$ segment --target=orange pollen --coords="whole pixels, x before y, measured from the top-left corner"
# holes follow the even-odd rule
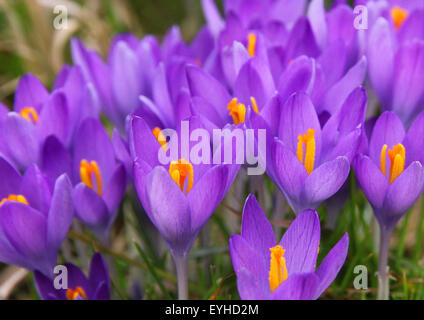
[[[408,16],[408,11],[398,6],[394,6],[390,11],[392,19],[396,29],[399,29],[404,22]]]
[[[169,174],[170,174],[172,178],[180,188],[183,193],[184,191],[186,178],[188,181],[186,189],[186,195],[192,188],[194,179],[193,174],[193,165],[184,159],[180,159],[177,161],[172,161],[169,168]]]
[[[259,112],[256,100],[254,97],[250,97],[251,102],[252,106],[253,109],[255,113],[259,114]]]
[[[308,129],[306,134],[302,134],[298,136],[297,155],[300,162],[303,163],[306,170],[308,174],[311,174],[314,168],[315,155],[316,151],[315,131],[314,129]]]
[[[34,108],[30,107],[24,107],[19,113],[20,117],[21,116],[28,121],[34,123],[35,125],[38,121],[38,114],[36,110]]]
[[[155,127],[152,131],[153,134],[159,143],[162,147],[165,152],[166,152],[167,148],[167,143],[166,139],[164,135],[159,127]]]
[[[286,265],[286,261],[284,257],[285,251],[281,245],[277,245],[277,246],[270,248],[271,255],[270,260],[269,282],[271,293],[282,284],[288,277],[288,273]]]
[[[238,102],[237,98],[233,98],[228,105],[227,108],[229,110],[229,114],[232,116],[234,124],[237,125],[245,122],[246,108],[244,104]]]
[[[22,203],[26,205],[29,205],[28,201],[26,199],[23,195],[19,195],[11,194],[6,198],[3,198],[0,202],[0,206],[4,204],[5,202],[9,201],[13,201]]]
[[[80,177],[82,182],[87,186],[93,190],[95,190],[94,184],[93,183],[92,174],[94,174],[97,190],[98,195],[101,196],[102,194],[102,184],[101,173],[98,165],[96,161],[92,161],[89,163],[86,159],[82,159],[80,163]]]
[[[257,36],[253,33],[249,33],[248,36],[248,43],[247,50],[250,56],[253,57],[255,56],[256,52],[256,48]]]
[[[405,149],[403,145],[399,143],[392,148],[387,151],[388,147],[385,143],[382,148],[380,158],[380,167],[383,174],[386,175],[387,170],[386,169],[386,153],[389,158],[390,162],[389,181],[392,184],[396,178],[404,171],[406,154]]]
[[[79,297],[83,298],[85,301],[87,298],[86,294],[83,288],[79,286],[77,286],[74,290],[71,289],[67,289],[66,294],[67,301],[68,300],[75,300]]]

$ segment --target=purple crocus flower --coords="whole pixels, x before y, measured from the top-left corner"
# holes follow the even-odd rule
[[[34,274],[35,282],[38,293],[43,300],[109,300],[110,294],[110,282],[107,265],[100,253],[95,253],[92,258],[90,268],[89,277],[87,278],[80,269],[71,263],[67,263],[63,266],[66,268],[66,284],[67,288],[54,288],[55,280],[48,277],[37,271]],[[60,283],[63,287],[64,283],[62,278],[62,283]]]
[[[379,290],[379,299],[388,298],[388,287],[386,270],[391,233],[399,220],[412,206],[421,194],[424,187],[424,170],[422,166],[424,158],[422,134],[424,126],[424,113],[420,114],[413,123],[407,133],[400,119],[394,112],[385,111],[378,119],[374,126],[369,143],[369,150],[368,155],[359,155],[354,163],[354,169],[358,180],[367,198],[373,207],[375,215],[379,223],[381,232],[379,273],[382,280]]]
[[[76,185],[73,192],[75,208],[77,217],[82,221],[103,241],[107,242],[109,231],[114,221],[121,201],[126,189],[126,174],[124,165],[116,162],[114,150],[111,142],[104,128],[99,120],[91,118],[84,121],[81,125],[76,135],[73,151],[72,176]]]
[[[379,99],[382,109],[393,111],[399,116],[405,125],[409,126],[415,117],[422,109],[424,98],[424,31],[424,10],[409,11],[401,7],[395,6],[383,12],[370,29],[367,40],[366,51],[369,62],[369,72],[371,84]],[[381,55],[383,49],[385,54]]]
[[[88,86],[84,84],[79,68],[70,68],[64,67],[59,76],[53,92],[49,93],[38,79],[29,73],[20,79],[16,90],[13,111],[0,118],[0,153],[22,171],[34,163],[40,164],[40,155],[42,146],[46,138],[53,135],[65,147],[70,147],[75,131],[81,120],[90,115],[95,116],[96,100],[95,92]]]
[[[322,129],[314,107],[309,97],[303,93],[294,93],[282,107],[277,139],[267,136],[270,151],[267,155],[267,172],[286,197],[289,204],[297,215],[305,209],[316,209],[322,202],[336,193],[344,183],[349,173],[350,167],[350,162],[356,154],[361,138],[361,128],[365,115],[366,97],[364,89],[358,88],[346,100],[340,111],[328,120],[326,124]],[[253,127],[266,127],[258,118],[252,120]]]
[[[58,252],[70,226],[73,216],[72,193],[72,186],[67,176],[63,175],[57,179],[53,189],[50,189],[46,179],[36,165],[32,165],[28,168],[23,176],[7,161],[0,157],[0,175],[4,181],[0,186],[0,261],[10,264],[18,265],[31,270],[37,270],[49,277],[57,261]]]
[[[159,162],[158,151],[162,148],[167,148],[166,141],[159,134],[156,138],[151,129],[142,118],[134,117],[131,122],[131,135],[129,139],[134,162],[134,182],[139,198],[151,221],[160,232],[176,263],[179,282],[179,296],[182,300],[187,298],[187,286],[186,261],[189,250],[201,229],[225,195],[232,183],[239,169],[239,165],[223,164],[212,164],[212,153],[210,143],[205,144],[205,148],[209,151],[206,163],[202,161],[198,164],[192,163],[181,157],[182,153],[178,152],[177,157],[165,165]],[[189,120],[189,134],[197,128],[202,128],[201,121],[194,117]],[[178,130],[179,134],[175,135],[170,139],[188,139],[188,136],[184,136]],[[188,155],[190,154],[192,145],[189,145]],[[172,146],[172,141],[169,141],[169,146]]]
[[[307,210],[298,215],[284,234],[278,244],[275,239],[272,226],[252,194],[247,199],[243,210],[241,235],[236,234],[231,237],[229,243],[231,258],[237,278],[237,285],[239,294],[242,299],[253,300],[306,300],[317,299],[333,281],[343,265],[347,255],[349,239],[347,232],[332,249],[324,259],[319,267],[315,270],[319,251],[320,233],[320,221],[317,213],[312,210]]]

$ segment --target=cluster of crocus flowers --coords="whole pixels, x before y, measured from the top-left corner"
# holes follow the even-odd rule
[[[276,242],[271,224],[267,219],[264,213],[252,194],[247,199],[243,210],[241,235],[236,234],[231,237],[229,243],[232,262],[237,276],[237,286],[241,298],[251,300],[308,300],[317,299],[335,279],[346,258],[348,249],[348,235],[344,235],[323,260],[320,266],[316,270],[316,261],[319,253],[320,233],[320,221],[317,213],[312,210],[306,210],[299,214],[286,231],[280,241]]]

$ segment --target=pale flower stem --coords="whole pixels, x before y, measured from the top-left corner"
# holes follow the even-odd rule
[[[379,277],[378,286],[378,297],[377,295],[378,300],[389,300],[389,292],[390,294],[388,271],[388,264],[389,252],[391,235],[393,229],[380,228],[380,239],[379,262],[379,269],[378,273]]]
[[[188,300],[188,268],[187,270],[188,264],[188,258],[187,254],[182,256],[174,256],[174,259],[176,267],[178,284],[178,299],[181,300]]]

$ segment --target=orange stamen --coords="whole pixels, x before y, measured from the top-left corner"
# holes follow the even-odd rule
[[[6,198],[3,198],[0,202],[0,206],[4,204],[5,202],[9,201],[13,201],[22,203],[26,205],[28,205],[28,201],[26,199],[23,195],[19,195],[11,194]]]
[[[35,124],[38,122],[38,114],[36,110],[34,108],[30,107],[25,107],[19,112],[20,116],[21,116],[26,119],[26,120]]]
[[[316,151],[315,131],[314,129],[308,129],[306,134],[302,134],[298,136],[297,155],[299,160],[304,166],[308,174],[311,174],[314,168],[315,155]]]
[[[391,149],[387,150],[387,144],[382,147],[380,159],[380,167],[383,174],[386,175],[386,153],[389,158],[390,162],[389,181],[392,184],[396,178],[404,171],[406,155],[405,147],[400,143],[396,145]]]
[[[83,298],[85,301],[87,298],[86,294],[83,288],[79,286],[77,286],[74,290],[71,289],[67,289],[66,294],[67,301],[68,300],[75,300],[79,297]]]
[[[286,261],[284,257],[285,251],[281,245],[278,245],[270,249],[271,253],[270,264],[269,279],[270,287],[271,293],[284,282],[288,277],[288,273],[286,265]]]
[[[394,6],[390,11],[392,19],[396,29],[399,29],[404,22],[408,16],[408,11],[398,6]]]
[[[162,147],[165,152],[166,152],[167,148],[167,142],[165,137],[160,128],[156,127],[151,131],[159,143]]]
[[[237,98],[233,98],[228,105],[227,108],[229,110],[229,114],[232,116],[234,124],[237,125],[245,122],[246,108],[244,104],[238,102]]]
[[[248,36],[248,41],[247,50],[250,56],[253,57],[254,57],[256,53],[256,49],[257,37],[254,33],[249,33]]]
[[[169,174],[170,174],[172,178],[180,188],[183,193],[184,191],[186,178],[188,181],[186,191],[186,195],[192,188],[194,180],[193,173],[193,165],[184,159],[181,159],[177,161],[172,161],[169,168]]]
[[[97,191],[98,195],[102,196],[102,184],[101,173],[98,165],[96,161],[92,161],[89,163],[86,159],[82,159],[80,163],[80,177],[82,182],[87,186],[93,190],[95,190],[95,187],[93,183],[92,175],[93,173],[96,181]]]

